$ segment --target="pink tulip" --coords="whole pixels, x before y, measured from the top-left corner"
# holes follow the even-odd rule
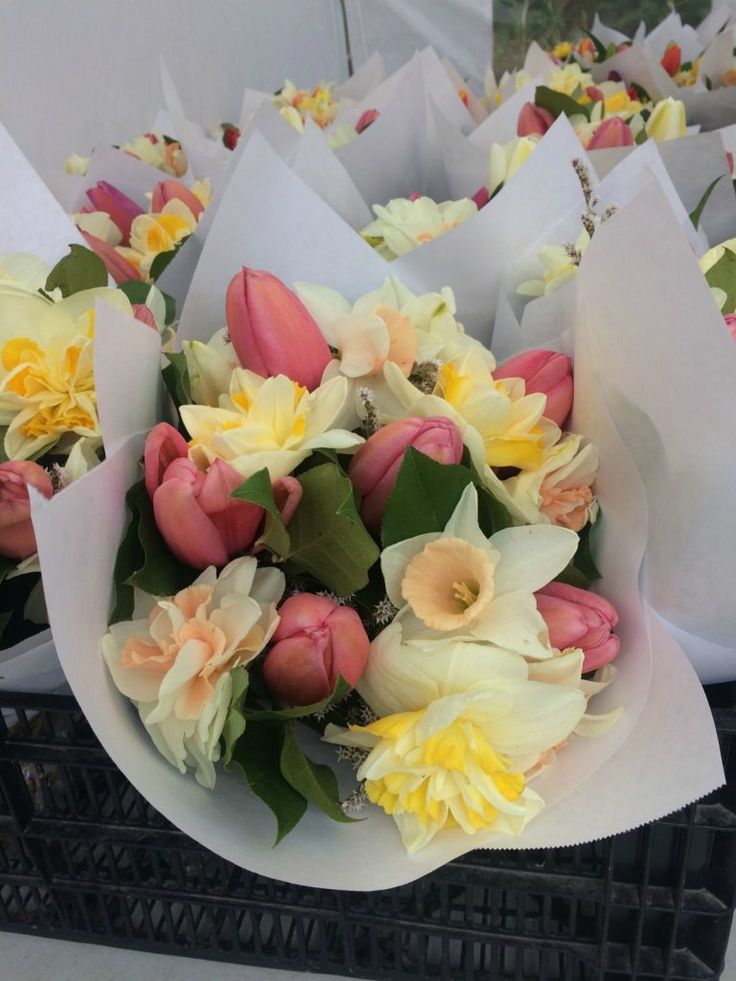
[[[28,485],[32,486],[47,498],[53,497],[53,485],[47,472],[39,465],[30,461],[8,461],[0,465],[0,555],[8,558],[20,560],[28,558],[37,551],[34,529],[31,521]]]
[[[199,219],[204,210],[203,206],[196,196],[180,181],[173,179],[168,179],[158,183],[153,190],[151,204],[152,213],[160,213],[168,202],[174,200],[180,200],[188,207],[195,219]]]
[[[387,501],[393,490],[406,451],[410,446],[442,464],[456,464],[460,462],[463,452],[463,443],[460,431],[453,422],[443,417],[416,418],[412,417],[393,422],[380,429],[364,443],[353,457],[347,473],[361,496],[360,514],[367,528],[374,533],[379,530]]]
[[[316,322],[297,296],[280,280],[268,272],[244,268],[229,283],[226,299],[226,319],[230,337],[242,366],[266,378],[282,374],[311,390],[319,386],[324,370],[333,356]]]
[[[523,107],[518,118],[517,127],[517,136],[522,137],[535,135],[542,136],[547,132],[554,122],[554,117],[550,111],[531,103],[526,103]]]
[[[257,550],[259,535],[266,515],[261,507],[231,497],[232,492],[244,482],[242,475],[226,462],[218,459],[203,474],[188,457],[187,443],[174,427],[160,422],[148,435],[144,450],[144,460],[146,487],[152,499],[157,527],[172,552],[182,561],[195,568],[205,568],[210,565],[221,566],[234,557],[247,551]],[[302,490],[299,481],[292,477],[284,477],[276,481],[273,488],[275,499],[285,524],[291,519],[301,498]]]
[[[572,358],[549,350],[537,349],[520,354],[510,359],[496,369],[492,374],[497,381],[504,378],[524,378],[527,394],[540,393],[547,395],[547,403],[544,415],[561,427],[572,409],[573,395]]]
[[[476,205],[479,211],[491,200],[487,186],[483,186],[472,195],[471,199]]]
[[[724,318],[725,323],[733,339],[736,340],[736,314],[727,314]]]
[[[612,117],[603,121],[596,129],[587,146],[587,150],[593,150],[632,146],[634,142],[632,130],[621,117]]]
[[[604,101],[605,97],[601,89],[596,86],[588,86],[585,91],[585,93],[591,101],[595,102],[599,102]]]
[[[88,245],[103,262],[109,274],[117,285],[133,280],[140,280],[141,276],[138,270],[122,256],[118,253],[116,249],[97,237],[79,228],[79,230]]]
[[[143,209],[127,196],[112,185],[102,180],[93,188],[89,189],[86,193],[96,210],[106,212],[122,234],[124,244],[128,243],[133,220],[143,213]]]
[[[359,134],[369,127],[379,116],[381,114],[377,109],[368,109],[363,112],[355,124],[355,131]]]
[[[155,330],[158,330],[158,326],[150,308],[143,304],[133,304],[132,309],[134,318]]]
[[[357,684],[366,666],[370,649],[370,643],[360,617],[353,608],[338,605],[333,599],[306,593],[289,597],[279,609],[280,622],[273,637],[274,643],[266,656],[263,666],[264,679],[273,693],[286,702],[295,705],[309,705],[320,701],[332,692],[340,675],[353,687]]]
[[[618,621],[617,612],[610,602],[599,595],[569,585],[552,582],[535,594],[538,609],[547,625],[552,646],[561,650],[568,648],[581,648],[584,653],[583,671],[587,673],[596,670],[613,660],[619,653],[620,641],[612,632]]]

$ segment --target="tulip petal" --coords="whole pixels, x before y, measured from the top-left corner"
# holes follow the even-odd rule
[[[154,514],[157,526],[168,546],[177,558],[194,568],[203,569],[209,566],[223,566],[228,560],[228,555],[217,529],[196,500],[191,482],[174,478],[166,481],[159,486],[153,497]]]

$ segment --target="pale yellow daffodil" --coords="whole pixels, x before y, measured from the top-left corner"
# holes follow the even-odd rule
[[[496,193],[500,187],[508,182],[511,178],[523,165],[532,153],[540,141],[536,137],[526,136],[516,138],[508,143],[504,144],[495,143],[490,147],[488,188],[490,196]]]
[[[578,273],[580,261],[586,252],[591,240],[589,233],[584,228],[572,247],[564,246],[543,246],[537,254],[543,268],[543,279],[529,280],[522,283],[517,287],[517,293],[524,296],[537,297],[557,290]]]
[[[190,456],[203,470],[217,458],[227,461],[246,479],[265,467],[273,481],[290,473],[316,449],[329,448],[341,451],[353,450],[363,442],[362,438],[342,428],[335,428],[345,407],[348,395],[348,386],[345,377],[335,377],[311,392],[284,376],[264,378],[245,369],[235,368],[231,377],[229,393],[221,397],[219,407],[200,405],[185,405],[180,407],[181,418],[190,436]]]
[[[420,197],[414,200],[402,198],[391,199],[386,206],[374,205],[375,220],[361,230],[360,234],[386,259],[390,261],[431,241],[448,231],[459,226],[477,213],[477,206],[469,198],[438,203],[427,197]]]

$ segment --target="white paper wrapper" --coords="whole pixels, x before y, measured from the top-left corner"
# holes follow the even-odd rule
[[[734,386],[736,351],[699,268],[658,188],[650,187],[606,225],[592,243],[579,277],[586,305],[597,317],[594,347],[604,393],[618,429],[636,461],[646,489],[649,517],[645,594],[654,609],[682,632],[677,634],[702,679],[707,682],[736,679],[736,622],[731,585],[736,530],[726,501],[734,480],[734,433],[736,429]],[[620,287],[611,283],[612,268]],[[652,255],[662,256],[662,261],[651,263]]]
[[[8,649],[0,652],[0,691],[15,691],[39,693],[48,693],[57,691],[66,687],[66,680],[51,635],[51,631],[47,629]]]
[[[52,266],[67,253],[69,244],[85,244],[80,234],[3,126],[0,124],[0,185],[3,189],[0,199],[0,255],[16,252],[26,252],[37,256]]]
[[[605,591],[619,609],[622,646],[617,681],[596,701],[595,712],[625,704],[626,714],[612,733],[594,740],[575,739],[534,785],[549,805],[519,840],[491,835],[468,837],[458,831],[438,836],[427,849],[410,858],[405,855],[392,821],[375,807],[366,811],[366,820],[358,826],[331,826],[321,814],[310,811],[295,833],[273,850],[274,825],[269,811],[249,793],[237,773],[219,775],[216,790],[210,793],[169,766],[155,751],[132,706],[114,688],[100,654],[100,636],[105,632],[115,554],[125,523],[124,494],[136,476],[143,439],[126,442],[105,463],[50,503],[34,495],[34,522],[46,575],[47,599],[54,633],[67,677],[87,717],[112,758],[150,802],[187,833],[232,862],[267,876],[320,887],[364,890],[386,888],[417,878],[475,847],[549,847],[575,844],[647,822],[711,790],[723,780],[720,757],[710,713],[695,677],[672,641],[652,627],[657,657],[656,692],[650,693],[652,650],[649,619],[639,603],[638,574],[646,533],[644,496],[635,469],[607,413],[589,353],[590,338],[582,322],[576,344],[578,382],[576,407],[577,423],[598,444],[602,459],[600,494],[605,517],[600,531],[598,557],[605,576]],[[656,787],[656,793],[629,794],[631,785]],[[689,707],[686,726],[681,716],[683,702]],[[330,758],[330,750],[319,746],[319,757]],[[650,739],[655,724],[658,739]]]
[[[353,298],[379,285],[387,276],[396,276],[414,291],[433,291],[446,284],[453,288],[467,331],[488,340],[503,270],[510,257],[520,253],[542,229],[582,201],[579,183],[570,165],[572,158],[585,156],[568,122],[562,117],[523,167],[493,201],[470,221],[388,264],[278,158],[258,135],[254,136],[233,173],[199,261],[181,317],[179,338],[207,338],[222,323],[225,288],[241,264],[268,269],[288,282],[298,279],[322,282],[328,271],[334,287]],[[250,235],[248,229],[269,229],[265,235]]]
[[[537,85],[541,83],[541,79],[535,80],[505,101],[489,115],[487,119],[479,126],[473,132],[470,136],[470,141],[485,152],[489,152],[493,143],[509,143],[517,134],[518,116],[525,103],[534,101],[534,96]]]

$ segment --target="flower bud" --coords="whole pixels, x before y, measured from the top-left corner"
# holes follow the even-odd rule
[[[660,62],[661,66],[667,73],[670,77],[674,77],[679,71],[681,66],[682,56],[681,48],[674,42],[670,42],[667,46],[665,53]]]
[[[363,112],[355,124],[355,129],[356,133],[360,134],[372,124],[378,118],[380,114],[379,110],[373,109],[368,109]]]
[[[522,353],[510,359],[496,369],[493,374],[495,380],[510,378],[522,378],[525,382],[527,394],[540,393],[547,395],[547,404],[543,415],[561,427],[571,411],[574,393],[571,358],[553,351],[539,349]]]
[[[123,237],[123,242],[127,244],[129,240],[131,226],[134,219],[144,211],[139,206],[125,194],[107,182],[102,181],[86,192],[87,196],[97,210],[106,212],[119,229]]]
[[[538,609],[548,627],[551,645],[560,650],[568,648],[581,648],[585,654],[583,672],[594,671],[613,660],[619,653],[620,641],[612,632],[618,621],[617,612],[610,602],[599,595],[569,585],[553,582],[535,594]]]
[[[279,609],[280,622],[273,636],[274,644],[266,656],[263,666],[264,679],[271,690],[285,702],[295,705],[309,705],[325,699],[333,690],[340,675],[353,687],[359,682],[368,660],[370,643],[360,617],[353,608],[338,605],[333,599],[306,593],[289,597]]]
[[[519,115],[517,123],[517,136],[521,137],[537,135],[542,136],[547,132],[554,122],[554,117],[551,112],[528,101],[523,107]]]
[[[686,136],[686,114],[684,102],[670,97],[657,103],[645,126],[647,136],[655,141],[660,142]]]
[[[352,459],[348,474],[361,497],[360,514],[367,528],[375,533],[379,530],[387,501],[393,490],[406,451],[410,446],[442,464],[456,464],[460,462],[463,452],[462,436],[457,426],[450,420],[443,417],[417,418],[412,417],[393,422],[379,430],[362,445]]]
[[[726,314],[724,318],[725,323],[733,339],[736,340],[736,314]]]
[[[46,498],[51,498],[53,494],[53,485],[47,472],[39,465],[30,461],[8,461],[0,465],[0,555],[8,558],[20,560],[27,558],[37,551],[35,536],[31,516],[28,485],[32,485],[37,490]]]
[[[297,296],[276,277],[265,271],[243,268],[229,283],[226,300],[226,320],[231,340],[242,366],[263,377],[270,377],[282,374],[311,390],[319,386],[325,368],[332,358],[330,350],[316,322]]]
[[[90,248],[103,262],[109,274],[117,285],[134,280],[140,280],[141,276],[138,270],[120,254],[115,247],[109,245],[102,240],[80,228],[80,232]]]
[[[634,142],[633,133],[630,127],[619,117],[610,117],[602,122],[597,127],[587,146],[588,151],[593,150],[632,146]]]
[[[153,190],[151,202],[151,209],[153,213],[161,213],[168,201],[178,200],[184,203],[189,209],[195,219],[199,219],[204,210],[203,206],[196,196],[180,181],[172,179],[159,182]]]

